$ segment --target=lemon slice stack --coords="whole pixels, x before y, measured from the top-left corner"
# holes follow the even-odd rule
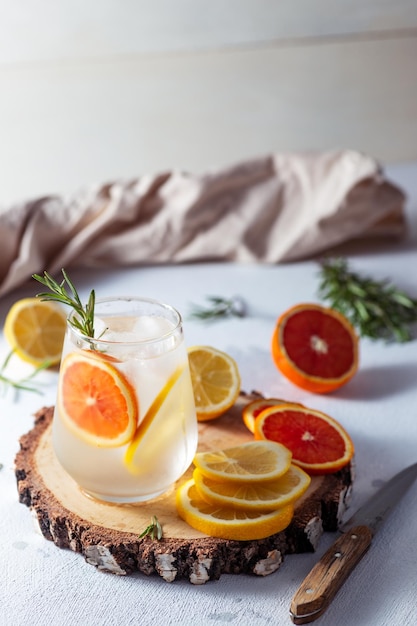
[[[283,446],[269,441],[253,441],[222,450],[197,453],[194,459],[195,470],[192,478],[177,490],[176,503],[179,515],[192,527],[207,535],[234,540],[250,540],[261,539],[282,531],[289,525],[293,516],[295,501],[307,490],[311,479],[303,470],[291,464],[291,452]]]

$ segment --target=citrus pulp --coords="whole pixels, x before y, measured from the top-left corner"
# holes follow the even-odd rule
[[[310,474],[323,474],[336,472],[349,463],[353,456],[354,450],[353,442],[344,428],[335,420],[323,412],[292,404],[288,404],[266,409],[257,416],[255,423],[255,439],[279,442],[292,452],[292,462],[300,467]]]
[[[274,362],[283,375],[296,385],[308,391],[319,393],[328,393],[347,383],[356,373],[358,366],[358,338],[352,325],[342,314],[332,309],[313,304],[301,304],[291,308],[281,315],[277,322],[273,333],[271,349]]]

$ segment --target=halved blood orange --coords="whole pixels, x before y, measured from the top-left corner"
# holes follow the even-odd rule
[[[66,356],[61,365],[58,393],[58,404],[59,416],[72,432],[92,445],[100,447],[118,447],[130,441],[134,435],[137,426],[138,416],[138,409],[135,391],[125,376],[106,360],[100,358],[95,355],[89,355],[74,352]]]
[[[358,367],[358,338],[352,324],[338,311],[315,304],[301,304],[289,309],[279,317],[273,333],[271,350],[274,362],[283,375],[296,385],[310,392],[325,393],[335,390],[348,382],[356,372]]]
[[[275,441],[282,444],[292,452],[292,463],[297,465],[310,474],[321,474],[334,473],[349,463],[354,453],[354,445],[346,430],[334,419],[320,411],[292,404],[286,404],[266,409],[259,414],[255,422],[255,439]]]
[[[255,420],[258,415],[265,409],[270,407],[288,403],[288,401],[286,400],[275,398],[259,398],[252,401],[243,407],[242,414],[242,418],[244,423],[250,432],[254,433],[255,429]],[[297,405],[299,403],[294,403]]]

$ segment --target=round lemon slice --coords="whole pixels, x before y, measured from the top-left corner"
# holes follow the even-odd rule
[[[195,456],[193,462],[203,475],[213,480],[224,482],[230,481],[239,482],[271,481],[278,478],[287,472],[291,464],[292,453],[284,446],[271,441],[264,440],[245,443],[225,449],[205,452],[198,452]]]
[[[210,504],[254,511],[273,511],[300,498],[307,489],[311,481],[311,477],[297,466],[291,465],[288,471],[278,479],[270,481],[243,483],[214,481],[206,477],[196,468],[193,474],[193,478],[200,496]]]
[[[42,301],[36,298],[25,298],[14,303],[7,314],[4,327],[5,338],[18,356],[23,360],[35,366],[39,365],[47,361],[52,365],[57,363],[61,360],[62,349],[66,328],[66,315],[63,309],[55,303],[47,301]]]
[[[234,359],[225,353],[209,346],[193,346],[188,349],[189,364],[198,421],[206,421],[214,419],[226,412],[235,402],[239,394],[241,382],[238,367]]]
[[[290,524],[293,516],[293,505],[289,504],[272,512],[262,512],[241,510],[209,504],[200,496],[193,479],[191,479],[176,490],[176,505],[178,513],[183,520],[197,530],[207,535],[232,540],[245,541],[262,539],[282,531]]]

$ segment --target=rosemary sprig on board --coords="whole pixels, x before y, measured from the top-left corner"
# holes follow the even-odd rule
[[[207,299],[210,304],[206,307],[201,307],[194,304],[191,312],[190,317],[204,321],[209,321],[230,316],[243,317],[246,315],[246,307],[243,299],[237,296],[230,298],[226,298],[218,296],[208,296]]]
[[[63,279],[60,284],[45,271],[43,276],[34,273],[33,278],[48,288],[51,292],[45,292],[37,294],[40,299],[58,302],[71,307],[75,311],[77,315],[71,318],[71,324],[84,335],[90,338],[94,338],[94,318],[95,296],[95,290],[91,291],[87,304],[84,306],[79,297],[77,290],[64,269],[62,269]],[[70,293],[66,290],[66,284],[69,288]]]
[[[378,281],[351,271],[345,259],[327,259],[322,262],[320,272],[319,297],[328,302],[330,306],[345,315],[357,329],[359,334],[374,339],[383,339],[387,341],[407,342],[412,339],[411,326],[417,322],[417,301],[401,290],[397,288],[386,280]]]
[[[139,536],[139,539],[149,535],[151,539],[161,540],[163,535],[162,527],[156,516],[152,516],[151,522]]]

